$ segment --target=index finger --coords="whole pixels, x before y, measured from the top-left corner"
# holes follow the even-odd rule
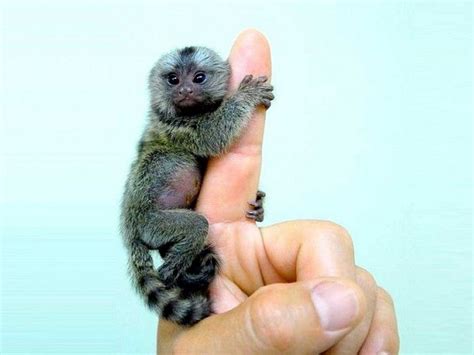
[[[211,158],[209,162],[201,189],[196,209],[207,217],[210,223],[227,222],[233,222],[245,219],[245,213],[248,208],[248,201],[254,200],[258,186],[261,165],[265,110],[259,106],[254,113],[251,121],[240,138],[224,156]],[[259,76],[264,75],[271,76],[271,63],[269,43],[261,33],[252,29],[242,31],[235,41],[229,56],[229,60],[232,70],[230,82],[230,91],[236,90],[243,77],[248,74]]]

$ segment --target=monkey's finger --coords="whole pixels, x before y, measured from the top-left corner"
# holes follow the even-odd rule
[[[293,354],[320,353],[331,347],[355,327],[359,323],[365,308],[365,299],[360,289],[352,282],[342,279],[318,279],[310,281],[288,284],[277,284],[265,286],[231,311],[207,318],[191,328],[183,331],[172,342],[172,332],[166,329],[171,326],[164,322],[160,324],[160,346],[162,351],[172,350],[176,353],[185,353],[191,350],[195,353],[260,354],[289,353]]]
[[[227,153],[222,156],[210,159],[207,168],[201,188],[196,209],[207,217],[211,224],[222,222],[233,222],[240,221],[246,223],[253,223],[246,218],[247,202],[255,197],[259,181],[261,164],[261,149],[263,137],[265,110],[263,106],[257,108],[250,123],[243,134]],[[232,48],[229,58],[229,62],[232,68],[232,75],[230,79],[230,90],[235,92],[245,75],[263,76],[270,77],[271,68],[270,47],[265,37],[259,32],[255,30],[246,30],[239,35]]]
[[[262,93],[261,102],[267,109],[270,105],[272,100],[274,99],[274,95],[271,91],[272,89],[267,90],[269,91],[265,91]]]
[[[263,99],[262,101],[262,105],[267,109],[269,109],[271,106],[271,101],[267,99]]]
[[[264,210],[262,209],[258,209],[260,210],[251,211],[247,211],[246,213],[246,217],[250,219],[252,219],[258,222],[262,222],[264,218]]]
[[[264,88],[264,92],[267,93],[268,96],[272,99],[274,99],[274,95],[272,91],[273,91],[273,86],[269,85],[265,87]]]
[[[255,209],[258,208],[261,208],[263,204],[262,204],[261,200],[257,200],[253,201],[249,201],[251,202],[247,203]]]
[[[252,81],[253,77],[253,75],[246,75],[242,80],[240,84],[240,86],[247,84]]]
[[[258,200],[250,201],[251,202],[247,203],[255,209],[261,208],[263,205],[263,203],[262,199],[256,199]]]

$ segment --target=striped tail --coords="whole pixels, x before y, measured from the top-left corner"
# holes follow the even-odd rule
[[[184,326],[190,326],[205,318],[211,314],[211,307],[209,298],[207,294],[203,292],[198,292],[190,293],[176,286],[168,287],[161,281],[159,276],[153,265],[153,260],[147,247],[140,243],[132,243],[131,247],[130,264],[130,270],[133,281],[139,294],[143,297],[149,308],[160,314],[162,318]]]

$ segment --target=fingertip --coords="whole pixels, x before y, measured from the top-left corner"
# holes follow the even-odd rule
[[[256,29],[252,28],[244,30],[240,32],[235,40],[230,54],[229,59],[233,58],[234,51],[246,50],[251,49],[258,52],[255,54],[265,54],[270,52],[270,46],[268,41],[265,35]]]
[[[243,31],[238,35],[230,52],[229,58],[229,62],[232,68],[231,87],[236,88],[244,76],[248,74],[271,76],[271,52],[269,42],[263,33],[255,29],[251,28]]]

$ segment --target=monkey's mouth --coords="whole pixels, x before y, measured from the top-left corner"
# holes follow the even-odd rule
[[[175,101],[175,105],[178,107],[183,108],[190,108],[195,106],[199,104],[201,102],[195,98],[189,97],[185,97]]]
[[[191,106],[197,103],[195,99],[191,98],[185,98],[181,100],[177,103],[181,106]]]
[[[178,98],[174,100],[174,106],[178,115],[183,116],[190,116],[197,115],[213,111],[217,108],[220,103],[220,101],[215,102],[206,100],[203,96],[194,96],[190,97]]]

